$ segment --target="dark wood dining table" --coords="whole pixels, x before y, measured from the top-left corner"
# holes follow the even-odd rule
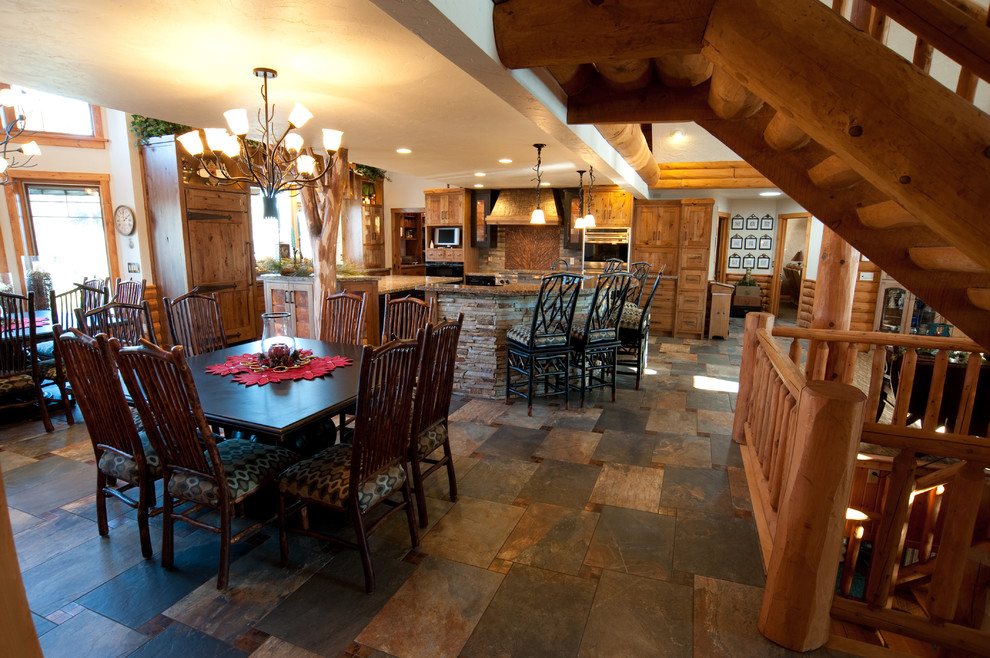
[[[362,346],[296,338],[296,348],[312,350],[314,356],[342,356],[353,360],[353,365],[337,368],[327,375],[309,380],[303,379],[248,386],[233,381],[232,377],[207,373],[205,367],[225,362],[226,357],[260,352],[261,342],[257,341],[187,358],[206,418],[212,425],[237,430],[276,441],[292,443],[300,434],[344,411],[355,402],[358,388],[362,350]]]

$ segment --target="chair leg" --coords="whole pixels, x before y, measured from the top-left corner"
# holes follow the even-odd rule
[[[426,506],[423,477],[420,460],[417,456],[409,460],[410,469],[412,472],[413,487],[415,495],[417,510],[419,517],[419,523],[421,527],[426,528],[428,524],[428,514]]]
[[[403,483],[403,497],[406,509],[407,519],[410,532],[411,544],[413,548],[419,547],[419,540],[418,531],[416,527],[416,523],[412,509],[412,497],[410,491],[408,479]]]
[[[614,346],[611,350],[611,364],[609,368],[609,371],[611,375],[611,384],[612,402],[614,403],[616,399],[616,380],[617,368],[618,348]]]
[[[564,362],[565,366],[564,371],[564,388],[565,410],[569,410],[570,373],[571,364],[570,361],[570,354],[569,352],[564,355]]]
[[[280,566],[287,567],[289,559],[288,547],[287,516],[286,518],[285,498],[284,494],[280,491],[277,497],[277,513],[279,533],[280,559]]]
[[[98,531],[100,536],[107,536],[109,533],[106,504],[106,493],[104,490],[107,485],[107,478],[105,474],[98,469],[97,474],[97,482],[96,501],[97,513]]]
[[[528,416],[532,416],[532,409],[534,394],[534,380],[536,360],[532,355],[529,357],[528,370],[528,386],[527,391],[528,395],[527,399],[528,403]]]
[[[217,589],[222,590],[227,588],[229,579],[231,539],[231,525],[233,512],[229,504],[223,506],[220,512],[221,516],[220,525],[220,553],[218,570]]]
[[[366,585],[366,592],[369,593],[373,592],[375,588],[375,577],[365,528],[362,516],[356,501],[352,501],[349,505],[349,509],[355,531],[357,541],[356,542],[361,556]],[[408,505],[409,500],[407,496],[406,501]]]
[[[512,374],[511,363],[511,353],[507,348],[506,353],[506,381],[505,404],[508,405],[510,398],[511,378]]]
[[[148,488],[143,481],[138,484],[139,495],[138,500],[137,517],[142,555],[146,558],[151,558],[153,554],[149,526],[149,510],[150,506],[148,498]]]
[[[168,491],[166,482],[163,493],[163,520],[162,543],[162,550],[161,563],[163,567],[172,567],[174,563],[174,520],[173,516],[174,500]]]
[[[39,410],[46,432],[54,432],[54,426],[49,415],[43,392],[39,384],[35,385],[37,399],[39,407]]]
[[[452,452],[448,441],[444,442],[443,448],[445,456],[449,487],[449,497],[452,502],[457,502],[458,495],[457,490],[456,478],[454,469]]]

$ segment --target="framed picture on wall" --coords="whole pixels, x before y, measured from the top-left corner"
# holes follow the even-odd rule
[[[765,255],[760,255],[757,259],[757,270],[766,270],[770,269],[770,260],[769,256]]]
[[[746,230],[759,230],[760,220],[755,214],[753,214],[746,218],[745,226]]]
[[[774,218],[768,214],[760,219],[760,230],[773,230]]]
[[[742,230],[744,227],[744,218],[740,215],[736,215],[731,218],[731,230]]]
[[[737,269],[741,268],[742,259],[739,255],[734,253],[728,257],[728,267],[732,269]]]
[[[770,250],[772,247],[772,238],[768,235],[764,235],[759,238],[759,250],[764,251]]]
[[[743,240],[742,236],[738,235],[733,235],[730,239],[729,247],[732,249],[743,249]]]
[[[755,266],[755,258],[752,254],[748,254],[742,258],[742,267],[745,269],[753,269]]]
[[[744,248],[747,250],[753,250],[757,249],[757,236],[747,236],[744,241],[745,245]]]

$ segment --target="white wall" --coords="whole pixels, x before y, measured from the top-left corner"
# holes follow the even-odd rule
[[[129,115],[121,111],[104,109],[110,164],[110,174],[111,206],[114,210],[121,205],[129,206],[135,213],[135,231],[127,237],[115,232],[117,243],[121,279],[130,280],[148,279],[149,284],[154,283],[150,257],[149,232],[143,187],[140,153],[134,135],[129,132]],[[129,272],[129,266],[138,268],[138,272]]]
[[[392,209],[399,208],[425,208],[425,197],[424,190],[443,188],[447,185],[434,180],[416,177],[394,172],[386,172],[389,179],[384,181],[383,193],[386,204],[383,209],[384,215],[383,220],[386,239],[386,263],[391,267],[393,249],[392,240],[392,227],[391,223]]]

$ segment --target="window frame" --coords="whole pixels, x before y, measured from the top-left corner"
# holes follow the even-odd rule
[[[49,146],[105,149],[108,141],[105,137],[101,107],[89,103],[93,128],[93,135],[89,136],[64,133],[37,131],[23,134],[26,139],[32,139],[40,146]],[[14,107],[2,107],[5,126],[16,118]],[[0,89],[10,88],[10,83],[0,83]]]
[[[109,174],[60,172],[45,172],[16,170],[9,170],[11,183],[3,187],[12,234],[17,275],[22,289],[26,291],[22,255],[33,255],[33,227],[26,226],[29,217],[28,200],[25,191],[25,184],[81,186],[98,187],[100,192],[106,248],[106,255],[111,279],[120,278],[119,260],[116,231],[114,226]]]

